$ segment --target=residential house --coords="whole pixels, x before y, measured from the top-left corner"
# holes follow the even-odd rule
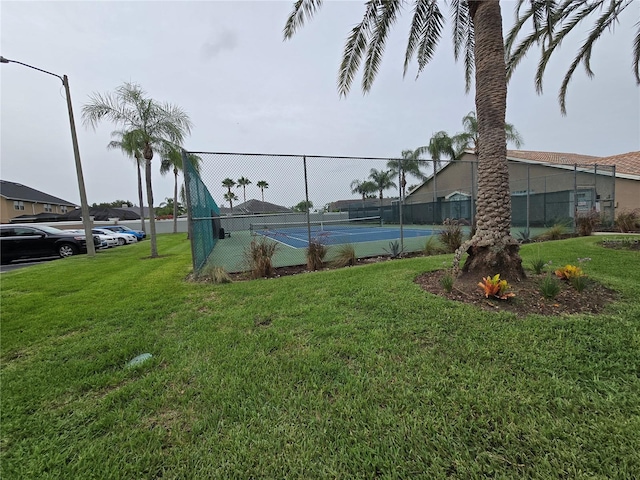
[[[556,222],[571,222],[577,214],[588,211],[597,211],[611,222],[617,213],[640,208],[640,152],[633,152],[607,157],[601,157],[568,153],[509,150],[506,155],[509,169],[512,209],[512,220],[514,225],[547,226]],[[447,163],[406,197],[404,216],[418,223],[439,223],[446,218],[462,219],[473,222],[477,192],[477,156],[468,151],[460,160]]]
[[[0,180],[0,223],[8,223],[13,219],[20,217],[20,221],[28,222],[39,221],[43,218],[52,219],[58,215],[65,214],[79,207],[76,204],[43,192],[19,183],[4,180]]]

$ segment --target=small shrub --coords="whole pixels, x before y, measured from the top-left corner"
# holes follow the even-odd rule
[[[384,250],[392,257],[390,258],[395,258],[399,257],[402,253],[403,250],[402,250],[400,242],[397,240],[389,243],[389,250],[385,249]]]
[[[600,225],[600,215],[595,211],[589,211],[591,212],[582,213],[578,214],[576,218],[576,225],[579,236],[590,236],[593,231]]]
[[[532,240],[530,234],[531,233],[529,229],[527,229],[517,233],[517,240],[522,244],[531,243]]]
[[[232,282],[231,278],[223,267],[211,265],[206,265],[203,269],[199,276],[200,277],[209,279],[212,283],[219,284],[231,283]]]
[[[505,300],[512,297],[515,297],[515,294],[511,292],[507,292],[511,287],[506,280],[500,280],[500,274],[496,274],[494,277],[488,276],[483,278],[483,282],[479,282],[478,285],[483,291],[485,293],[485,297],[493,296],[494,297]]]
[[[565,280],[570,280],[573,278],[583,276],[584,274],[581,268],[573,265],[568,264],[565,266],[560,268],[555,271],[555,275],[559,278]]]
[[[559,294],[561,289],[560,284],[557,279],[552,276],[548,273],[542,281],[540,285],[540,290],[543,296],[548,299],[553,299]]]
[[[615,225],[618,230],[623,233],[636,231],[640,229],[640,209],[636,209],[631,211],[626,211],[620,212],[617,216],[615,220]]]
[[[445,219],[443,223],[444,228],[438,233],[439,239],[442,244],[445,247],[446,253],[453,253],[461,246],[463,239],[463,235],[461,225],[457,220]]]
[[[426,241],[423,247],[422,252],[423,254],[428,256],[435,255],[442,253],[442,247],[439,242],[436,236],[430,236]]]
[[[327,246],[322,243],[317,239],[313,239],[309,244],[306,251],[307,264],[307,268],[314,271],[322,268],[325,257],[327,253]]]
[[[577,276],[570,278],[570,282],[573,287],[577,291],[581,294],[586,287],[588,282],[587,276],[583,275],[579,275],[581,276]]]
[[[561,224],[556,224],[542,233],[539,237],[544,240],[560,240],[565,235],[566,231],[566,227]]]
[[[355,265],[357,260],[355,251],[355,247],[351,244],[343,244],[335,247],[335,255],[331,262],[331,265],[338,268]]]
[[[273,275],[274,271],[272,263],[272,258],[278,248],[277,244],[269,240],[265,237],[261,237],[260,239],[254,238],[245,251],[245,259],[253,278],[269,277]]]
[[[454,278],[452,274],[448,272],[440,279],[440,284],[444,290],[449,294],[452,290],[454,282]]]
[[[540,258],[536,258],[530,262],[530,265],[535,274],[539,275],[543,272],[545,267],[547,264],[545,261]]]

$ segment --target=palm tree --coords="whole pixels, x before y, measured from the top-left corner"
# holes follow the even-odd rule
[[[172,171],[174,175],[174,195],[172,203],[173,207],[173,233],[177,233],[178,201],[178,173],[183,170],[182,151],[174,145],[168,144],[161,152],[161,159],[160,172],[163,176]],[[194,154],[188,153],[189,159],[196,170],[199,170],[199,165],[202,159],[198,156]]]
[[[237,184],[238,188],[242,187],[243,189],[243,200],[246,204],[246,186],[252,183],[250,180],[244,177],[240,177],[242,178],[238,179]]]
[[[269,185],[266,181],[262,180],[260,182],[259,180],[256,184],[257,187],[260,188],[262,197],[262,201],[264,204],[264,190],[268,188],[269,186]]]
[[[223,187],[227,188],[228,189],[228,193],[231,194],[231,188],[233,188],[236,184],[236,182],[230,178],[225,178],[222,182]]]
[[[135,159],[137,170],[138,196],[138,204],[140,208],[141,230],[146,233],[146,229],[144,212],[143,193],[141,169],[143,168],[142,157],[142,150],[144,147],[141,136],[137,130],[128,132],[120,131],[114,131],[111,135],[117,140],[112,140],[107,146],[108,149],[120,149],[128,156]]]
[[[176,145],[181,145],[186,135],[190,133],[192,124],[187,114],[179,107],[166,103],[162,104],[148,97],[138,84],[126,82],[111,93],[104,94],[95,93],[89,97],[91,102],[84,105],[82,115],[84,124],[95,129],[101,120],[107,119],[122,127],[122,131],[129,132],[136,131],[140,142],[143,146],[142,155],[145,160],[145,173],[149,218],[151,253],[152,258],[158,257],[153,201],[151,163],[154,153],[154,149],[162,149],[169,143]]]
[[[369,177],[374,184],[379,193],[380,204],[382,205],[383,195],[383,191],[387,189],[396,187],[396,185],[393,181],[391,176],[390,171],[380,171],[375,169],[371,169]]]
[[[390,171],[390,175],[394,178],[400,176],[401,190],[401,198],[404,199],[406,192],[406,187],[407,183],[406,178],[406,174],[408,173],[421,180],[425,180],[425,176],[421,171],[421,163],[423,162],[420,158],[424,150],[422,147],[414,150],[404,150],[401,152],[402,158],[389,160],[387,163],[387,167]]]
[[[466,88],[468,92],[475,72],[475,96],[479,152],[478,163],[477,228],[473,238],[458,249],[454,261],[454,268],[465,250],[469,254],[462,271],[489,274],[499,273],[508,278],[524,278],[518,243],[510,234],[511,204],[506,147],[505,120],[508,76],[532,46],[541,46],[542,54],[536,77],[536,86],[541,92],[543,74],[550,57],[570,31],[595,12],[601,12],[565,76],[560,92],[560,106],[564,113],[566,87],[579,62],[584,63],[588,74],[592,74],[589,63],[593,45],[607,28],[611,27],[624,9],[633,4],[633,0],[595,0],[588,2],[569,0],[519,0],[517,6],[518,18],[507,39],[506,48],[503,40],[501,7],[498,1],[474,0],[451,0],[454,52],[455,59],[462,57],[465,68]],[[389,31],[398,18],[405,0],[382,1],[366,1],[363,20],[353,28],[347,39],[339,71],[338,88],[340,96],[347,95],[357,72],[363,66],[362,88],[365,93],[369,91],[378,72]],[[404,61],[405,75],[413,58],[417,58],[419,75],[432,58],[441,35],[444,17],[436,0],[414,0],[413,13]],[[297,0],[284,28],[284,39],[289,39],[322,5],[321,0]],[[633,64],[636,80],[640,85],[640,32],[633,45]],[[533,25],[533,31],[517,44],[518,35],[530,19]]]
[[[377,187],[375,183],[369,180],[363,180],[365,181],[357,180],[353,180],[351,183],[351,189],[352,193],[362,195],[362,199],[363,203],[368,196],[377,191]]]
[[[238,200],[238,197],[232,192],[230,191],[224,194],[224,199],[229,202],[230,208],[231,211],[233,208],[233,203],[231,202]]]
[[[440,131],[434,134],[431,138],[427,150],[431,155],[433,159],[438,161],[438,166],[442,155],[449,157],[449,160],[459,160],[467,150],[472,150],[475,155],[478,155],[480,141],[477,117],[475,112],[471,111],[462,118],[463,131],[458,133],[451,137],[444,131]],[[512,143],[516,148],[520,148],[524,143],[521,135],[512,124],[505,122],[505,134],[507,143]]]

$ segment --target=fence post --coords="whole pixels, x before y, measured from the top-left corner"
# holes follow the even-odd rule
[[[526,206],[526,230],[528,236],[530,232],[530,165],[527,165],[527,183]]]
[[[306,156],[303,156],[304,179],[305,187],[305,191],[306,211],[307,225],[308,241],[308,245],[312,244],[311,243],[311,235],[310,218],[309,197],[308,192],[307,169],[307,165]]]
[[[191,165],[185,150],[183,148],[181,154],[182,155],[183,171],[185,186],[185,192],[187,208],[187,214],[188,236],[190,240],[192,258],[192,262],[194,273],[197,272],[195,248],[195,244],[193,234],[193,216],[191,200],[190,181],[190,169]]]
[[[438,207],[437,196],[437,180],[436,176],[437,168],[437,160],[433,159],[433,170],[434,168],[433,177],[433,192],[434,202],[433,215],[433,219],[434,225],[436,222],[436,211]]]
[[[573,204],[574,210],[574,228],[573,230],[575,234],[577,231],[577,221],[578,209],[577,188],[577,164],[574,164],[574,206]]]
[[[472,230],[475,222],[475,199],[476,189],[475,180],[474,163],[469,161],[471,172],[470,179],[471,177],[471,191],[470,210],[470,214],[471,226]]]
[[[615,224],[616,214],[615,216],[616,202],[616,165],[612,165],[612,217],[611,221],[613,226]]]
[[[404,251],[403,226],[403,203],[404,199],[403,190],[402,177],[403,179],[402,163],[400,159],[398,159],[398,171],[400,196],[399,207],[399,215],[400,237],[400,244],[401,248],[400,252]]]

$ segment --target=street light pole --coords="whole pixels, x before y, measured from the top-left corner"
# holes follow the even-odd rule
[[[82,220],[85,233],[87,252],[88,256],[95,256],[95,246],[93,242],[93,238],[89,208],[86,194],[76,130],[67,75],[61,76],[51,72],[17,61],[0,56],[0,63],[16,63],[27,67],[56,77],[60,79],[65,89],[71,132],[75,163],[81,206]]]

